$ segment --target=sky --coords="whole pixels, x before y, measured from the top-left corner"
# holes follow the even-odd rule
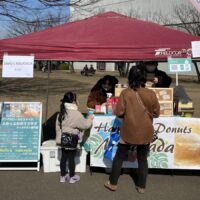
[[[190,2],[190,0],[108,0],[101,0],[101,2],[96,6],[95,7],[95,11],[98,11],[98,9],[102,9],[106,11],[111,11],[121,12],[122,14],[126,14],[131,7],[143,14],[144,16],[148,14],[150,12],[154,13],[155,12],[160,12],[164,15],[170,16],[172,13],[173,8],[174,4],[178,4],[183,3]],[[93,12],[89,12],[83,13],[79,12],[75,10],[71,13],[71,20],[73,21],[75,20],[84,18],[93,15]],[[7,19],[0,16],[0,38],[5,38],[6,36],[6,24],[8,23]],[[29,4],[33,5],[31,6],[36,6],[35,0],[29,0]],[[69,6],[67,9],[66,7],[66,12],[70,12]],[[55,8],[49,10],[55,12]]]
[[[39,13],[40,15],[44,15],[49,12],[53,13],[58,12],[60,12],[60,8],[56,8],[54,7],[47,9],[44,10],[44,6],[39,3],[37,2],[39,1],[33,0],[27,0],[27,6],[32,7],[32,8],[39,7],[40,10],[37,9],[37,11],[28,11],[28,13],[26,13],[26,18],[33,16],[35,16]],[[0,39],[5,38],[7,33],[6,26],[11,20],[8,18],[1,15],[0,16]],[[62,12],[66,12],[69,16],[69,11],[70,11],[69,7],[65,7],[67,8],[62,8]],[[19,10],[17,9],[12,12],[16,12]],[[67,0],[69,1],[71,0]]]

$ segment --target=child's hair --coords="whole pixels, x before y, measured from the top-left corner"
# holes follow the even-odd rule
[[[76,102],[77,99],[76,94],[70,91],[70,92],[65,93],[64,97],[63,98],[62,100],[61,98],[61,102],[62,102],[60,106],[60,111],[59,113],[58,120],[60,124],[60,129],[62,126],[62,121],[64,120],[65,116],[66,113],[67,115],[67,112],[65,108],[65,105],[63,104],[67,103],[71,103]]]

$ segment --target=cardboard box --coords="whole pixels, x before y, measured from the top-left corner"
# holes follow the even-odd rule
[[[160,116],[173,116],[174,112],[174,108],[173,95],[173,88],[150,88],[148,89],[152,89],[155,93],[158,99],[160,106]]]

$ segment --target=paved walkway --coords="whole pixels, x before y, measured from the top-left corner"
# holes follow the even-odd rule
[[[200,179],[199,175],[200,173],[189,171],[190,175],[187,172],[183,175],[160,175],[152,173],[149,175],[147,187],[145,194],[138,194],[135,190],[132,180],[129,175],[125,174],[122,175],[119,180],[118,189],[116,192],[112,192],[105,189],[103,185],[105,180],[108,178],[108,174],[99,171],[93,172],[91,176],[88,169],[86,173],[80,174],[81,178],[80,182],[75,184],[59,183],[59,173],[43,173],[42,168],[40,172],[32,171],[0,171],[0,199],[3,200],[70,200],[101,200],[105,199],[110,200],[130,200],[134,199],[163,200],[200,200]]]

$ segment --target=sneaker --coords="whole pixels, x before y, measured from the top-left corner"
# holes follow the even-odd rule
[[[68,173],[66,176],[66,180],[69,181],[70,179],[70,177]]]
[[[117,189],[117,185],[113,185],[109,182],[111,181],[106,181],[104,184],[104,186],[108,189],[112,191],[116,191]]]
[[[74,175],[74,176],[69,178],[69,183],[72,184],[79,181],[80,180],[80,176],[78,175]]]
[[[60,182],[62,183],[66,182],[67,176],[67,175],[63,176],[60,176]]]

